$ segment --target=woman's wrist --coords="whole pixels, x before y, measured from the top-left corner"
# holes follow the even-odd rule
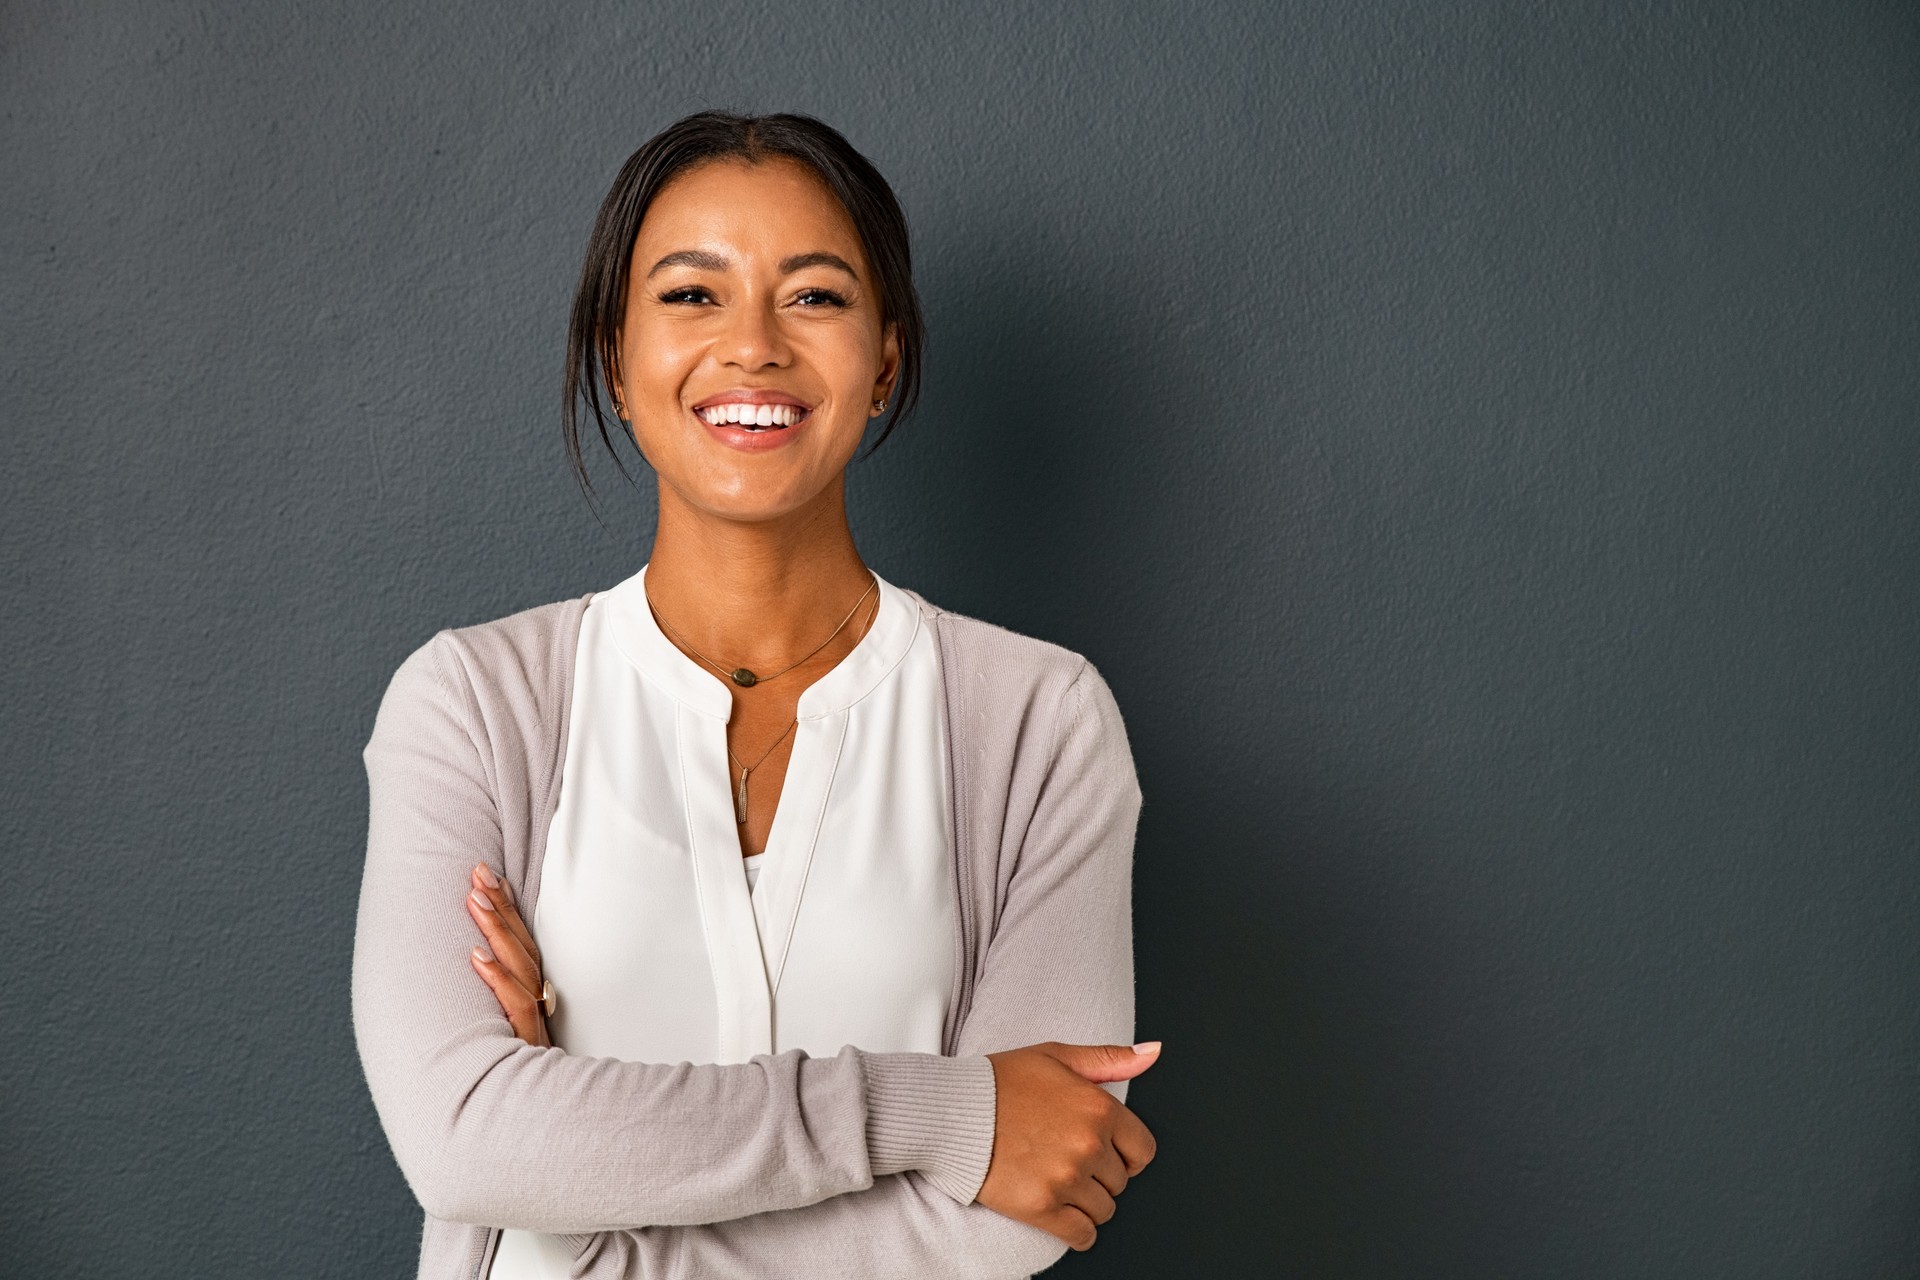
[[[858,1050],[866,1085],[868,1150],[874,1176],[916,1170],[959,1204],[971,1204],[984,1180],[992,1157],[996,1101],[993,1065],[984,1055],[953,1057],[921,1053],[870,1053]]]

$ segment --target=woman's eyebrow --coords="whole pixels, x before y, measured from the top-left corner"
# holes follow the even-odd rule
[[[858,274],[846,260],[830,252],[817,251],[788,257],[779,264],[783,274],[788,274],[812,266],[826,266],[839,269],[858,280]]]
[[[648,272],[648,278],[662,270],[674,266],[688,266],[698,269],[718,272],[726,270],[728,262],[725,257],[710,252],[695,250],[683,250],[669,253],[656,262]]]
[[[721,255],[702,250],[682,250],[666,254],[649,269],[648,278],[669,267],[686,266],[720,273],[729,267],[728,259]],[[838,269],[858,280],[858,274],[848,262],[837,254],[825,251],[815,251],[787,257],[779,263],[782,274],[789,274],[810,266],[825,266]]]

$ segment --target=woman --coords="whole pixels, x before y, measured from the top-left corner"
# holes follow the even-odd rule
[[[923,343],[903,217],[883,178],[834,131],[808,117],[701,114],[675,124],[634,153],[599,211],[574,308],[567,389],[569,451],[582,478],[578,410],[583,399],[610,448],[609,407],[657,474],[660,516],[649,562],[613,589],[433,637],[392,678],[367,748],[371,823],[354,958],[354,1025],[371,1092],[401,1168],[427,1211],[419,1272],[423,1280],[589,1276],[1026,1276],[1093,1242],[1117,1195],[1154,1155],[1153,1137],[1123,1103],[1126,1081],[1156,1061],[1158,1044],[1132,1045],[1130,865],[1139,794],[1118,711],[1098,674],[1078,655],[943,611],[870,573],[847,527],[843,476],[872,418],[912,405]]]

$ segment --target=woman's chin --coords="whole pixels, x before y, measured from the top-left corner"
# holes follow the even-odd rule
[[[774,523],[806,511],[820,503],[838,501],[844,470],[859,446],[859,438],[851,432],[808,431],[808,422],[780,429],[761,429],[744,447],[728,437],[750,434],[739,426],[700,424],[700,431],[658,441],[659,448],[642,449],[666,489],[689,508],[707,517],[738,523]]]
[[[838,469],[831,470],[824,475],[809,474],[743,474],[739,468],[722,477],[710,476],[707,483],[690,486],[673,486],[690,506],[706,517],[738,524],[776,524],[808,511],[822,502],[836,501]]]

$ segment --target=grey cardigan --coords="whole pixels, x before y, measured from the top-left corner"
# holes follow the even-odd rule
[[[655,1064],[582,1056],[519,1041],[466,959],[478,936],[462,905],[472,865],[482,861],[504,876],[530,919],[565,753],[575,649],[586,596],[432,636],[392,676],[365,750],[371,813],[352,968],[353,1022],[369,1090],[399,1166],[425,1211],[419,1280],[474,1280],[489,1263],[501,1226],[570,1236],[579,1277],[1025,1277],[1054,1263],[1066,1249],[1055,1237],[973,1202],[991,1159],[995,1103],[990,1053],[1036,1042],[1129,1043],[1134,1035],[1131,868],[1140,794],[1120,715],[1105,682],[1081,656],[936,607],[915,596],[936,637],[944,679],[954,815],[958,964],[940,1055],[844,1049],[816,1059],[796,1049],[738,1064]],[[1125,1082],[1102,1086],[1124,1101]]]

